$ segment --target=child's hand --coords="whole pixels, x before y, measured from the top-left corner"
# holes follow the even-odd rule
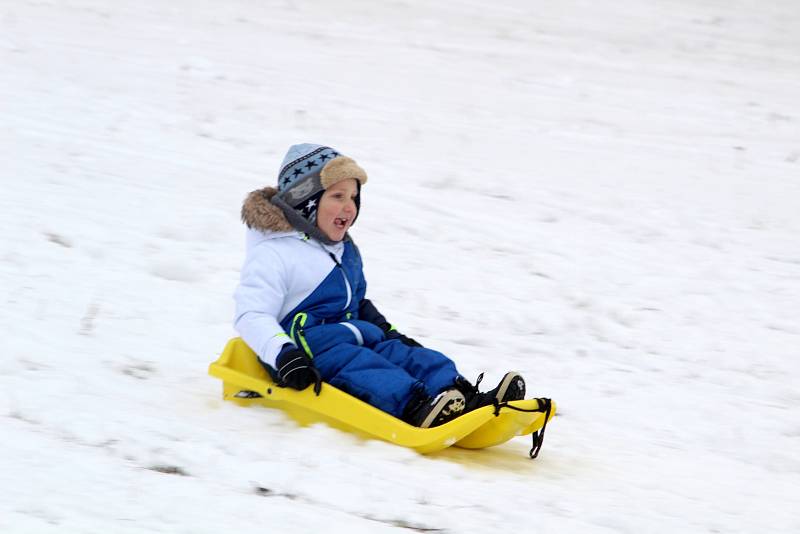
[[[369,299],[362,299],[359,306],[359,318],[378,326],[384,333],[387,340],[398,339],[407,346],[414,347],[422,347],[421,344],[399,332],[390,324]]]
[[[316,395],[319,395],[322,381],[319,372],[315,367],[311,358],[306,355],[303,351],[292,345],[286,344],[278,356],[276,361],[278,374],[280,378],[279,386],[286,387],[290,387],[297,390],[305,390],[310,384],[315,384],[314,390]]]
[[[391,330],[386,333],[386,339],[398,339],[404,344],[411,347],[422,347],[422,345],[413,339],[408,337],[401,333],[395,330]]]

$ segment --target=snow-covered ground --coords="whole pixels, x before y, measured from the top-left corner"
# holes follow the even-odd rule
[[[505,2],[172,0],[7,0],[0,10],[0,532],[410,532],[800,532],[800,473],[800,8],[795,0],[511,1]],[[221,400],[219,383],[205,372],[232,333],[232,295],[244,253],[239,205],[248,191],[273,183],[285,148],[296,142],[327,143],[356,158],[371,175],[354,235],[365,258],[371,297],[403,331],[453,356],[468,377],[486,371],[488,384],[512,367],[525,373],[531,395],[552,397],[560,404],[538,461],[527,460],[528,438],[479,452],[453,449],[429,456],[319,426],[300,428],[277,411],[241,408]]]

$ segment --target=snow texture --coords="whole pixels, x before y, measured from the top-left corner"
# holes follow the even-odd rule
[[[0,4],[0,432],[0,532],[293,532],[526,532],[549,533],[800,532],[800,363],[800,11],[795,0],[512,1],[504,2],[212,0],[18,0]],[[327,143],[354,157],[370,174],[354,236],[363,252],[372,299],[402,331],[451,355],[470,378],[485,370],[487,385],[512,368],[525,374],[531,394],[554,398],[560,404],[538,461],[527,460],[528,438],[479,452],[454,449],[428,456],[320,426],[299,427],[278,411],[223,403],[220,384],[205,373],[232,333],[232,297],[244,250],[239,208],[247,191],[273,184],[285,149],[296,142]]]

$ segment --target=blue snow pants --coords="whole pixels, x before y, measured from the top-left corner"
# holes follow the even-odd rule
[[[419,394],[434,396],[454,385],[454,381],[459,374],[453,361],[440,352],[421,347],[410,347],[398,340],[386,340],[380,328],[364,321],[355,320],[344,323],[324,324],[303,330],[303,340],[307,351],[312,353],[313,361],[324,381],[400,419],[410,399]]]

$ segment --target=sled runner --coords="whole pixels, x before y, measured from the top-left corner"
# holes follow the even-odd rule
[[[256,355],[241,338],[232,338],[216,361],[210,364],[209,373],[223,381],[223,398],[244,406],[256,404],[281,409],[301,424],[324,422],[334,427],[361,435],[380,439],[424,453],[435,452],[453,445],[464,448],[478,449],[501,444],[516,436],[533,435],[534,446],[530,457],[536,457],[542,441],[546,422],[555,415],[556,407],[549,399],[529,399],[478,408],[440,426],[429,428],[414,427],[326,383],[323,385],[319,396],[315,395],[312,386],[302,391],[277,386],[258,361]]]

